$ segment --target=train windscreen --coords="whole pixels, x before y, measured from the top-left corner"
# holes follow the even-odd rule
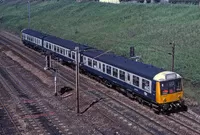
[[[169,94],[170,94],[181,91],[182,90],[181,87],[181,79],[177,79],[175,80],[165,81],[160,83],[161,87],[161,93],[162,95]]]

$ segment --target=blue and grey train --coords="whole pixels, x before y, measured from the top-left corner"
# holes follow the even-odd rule
[[[75,47],[80,47],[80,53],[79,57],[80,63],[80,68],[87,73],[97,77],[108,84],[117,87],[121,89],[129,96],[136,99],[140,102],[144,102],[148,104],[156,110],[156,112],[163,112],[177,110],[188,110],[184,103],[183,96],[183,92],[182,77],[178,74],[174,72],[170,71],[166,71],[160,68],[140,62],[137,62],[121,56],[116,55],[112,53],[105,53],[101,50],[93,48],[88,51],[82,51],[90,47],[88,46],[79,44],[72,41],[67,40],[63,39],[50,35],[45,34],[31,29],[25,29],[21,31],[22,35],[22,42],[27,46],[38,49],[42,50],[51,54],[61,59],[67,63],[72,63],[76,60],[76,56]],[[100,54],[104,53],[104,55]]]

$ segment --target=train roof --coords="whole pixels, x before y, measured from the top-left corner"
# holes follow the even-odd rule
[[[89,57],[94,58],[97,60],[101,61],[107,64],[109,64],[116,67],[127,71],[135,74],[149,79],[153,79],[155,75],[156,75],[161,72],[165,70],[162,69],[154,66],[153,65],[145,64],[141,62],[137,62],[133,60],[126,58],[122,56],[119,56],[113,53],[105,53],[104,51],[100,50],[88,50],[90,51],[83,52],[83,54]]]
[[[44,40],[60,46],[66,48],[71,49],[69,50],[73,50],[76,48],[74,47],[79,47],[80,51],[83,50],[88,49],[86,48],[90,48],[86,45],[82,45],[69,40],[62,39],[58,37],[54,36],[48,36],[44,38]]]
[[[76,48],[74,47],[79,47],[79,48],[82,53],[83,54],[89,57],[94,58],[105,63],[109,64],[121,69],[128,71],[137,75],[142,76],[146,78],[153,79],[155,75],[165,70],[159,68],[152,65],[141,63],[142,62],[137,62],[121,56],[119,56],[113,53],[105,53],[104,51],[93,48],[86,45],[79,44],[69,40],[62,39],[58,37],[54,36],[48,36],[44,38],[44,40],[58,45],[63,47],[66,48],[73,50]]]
[[[103,62],[105,63],[116,67],[127,71],[135,74],[149,79],[153,79],[155,75],[165,70],[162,69],[154,66],[153,65],[145,64],[141,62],[137,62],[121,56],[119,56],[113,53],[107,52],[109,53],[105,53],[104,51],[93,48],[86,45],[82,45],[69,40],[62,39],[58,37],[45,34],[31,29],[25,29],[21,32],[40,38],[44,38],[44,40],[69,49],[74,51],[75,47],[79,47],[79,48],[82,53],[83,54],[87,56]],[[88,50],[87,51],[83,51],[86,50]],[[89,50],[86,49],[91,49]]]
[[[41,39],[46,36],[48,35],[31,29],[24,29],[20,32],[27,34]]]

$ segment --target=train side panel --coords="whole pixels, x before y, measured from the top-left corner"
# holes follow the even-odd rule
[[[84,65],[81,67],[86,71],[96,76],[98,76],[108,81],[113,85],[117,85],[123,88],[127,91],[131,92],[142,97],[147,100],[155,103],[156,99],[156,95],[154,94],[156,94],[155,87],[155,82],[152,82],[152,91],[151,93],[145,92],[145,91],[133,86],[114,78],[103,73],[99,72],[99,71],[92,68],[88,67]]]

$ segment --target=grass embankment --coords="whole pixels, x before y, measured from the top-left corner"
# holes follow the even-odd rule
[[[175,63],[175,71],[179,73],[184,77],[191,80],[185,88],[186,94],[195,98],[200,101],[198,97],[200,95],[200,91],[197,90],[200,82],[200,64],[199,60],[200,56],[200,37],[199,39],[200,31],[200,9],[198,6],[190,5],[166,5],[154,4],[156,5],[148,4],[147,5],[141,4],[121,4],[119,5],[94,2],[90,2],[76,3],[72,1],[60,0],[50,0],[52,1],[36,2],[31,2],[31,28],[67,39],[97,47],[97,48],[106,50],[110,49],[117,54],[129,56],[129,46],[135,46],[136,54],[142,56],[142,60],[147,63],[169,70],[171,69],[171,56],[167,53],[171,53],[171,47],[170,42],[174,42],[176,44]],[[26,2],[17,2],[13,3],[0,4],[0,27],[12,30],[19,33],[21,29],[28,27],[28,19],[27,6]]]

